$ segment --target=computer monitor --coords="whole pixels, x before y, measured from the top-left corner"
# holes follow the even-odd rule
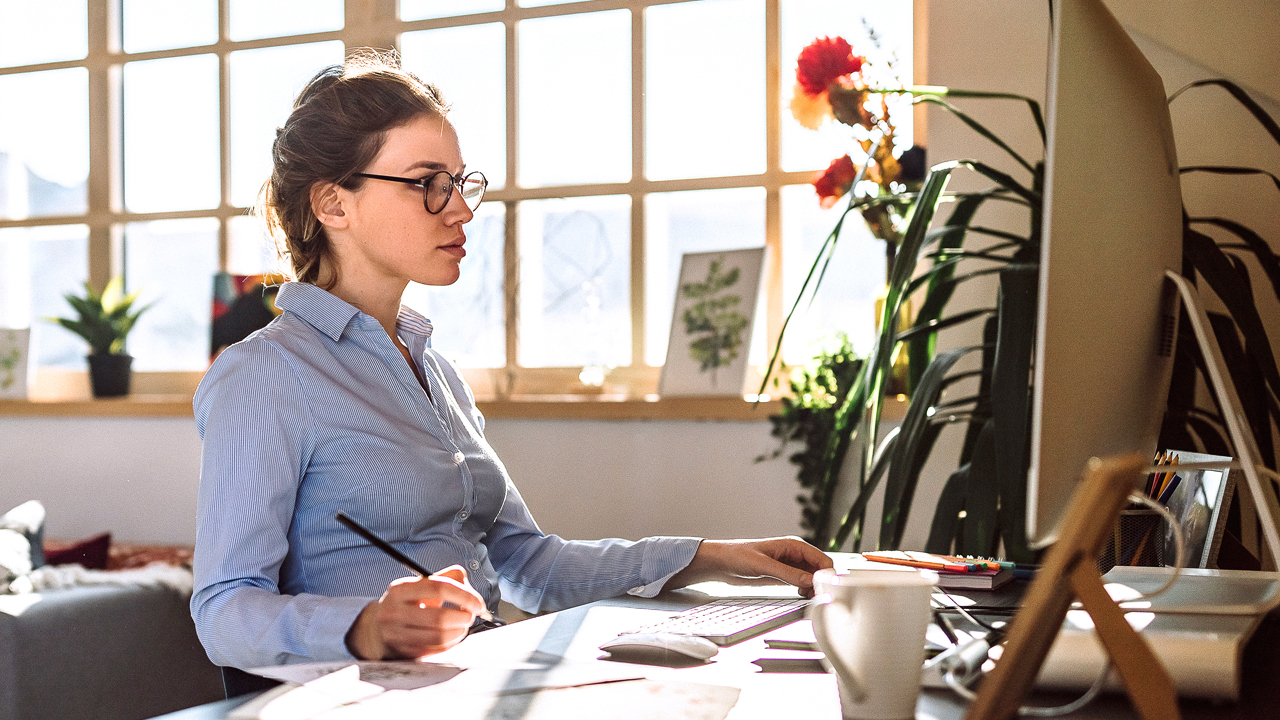
[[[1027,518],[1028,537],[1037,547],[1049,543],[1089,458],[1132,452],[1154,454],[1168,393],[1178,306],[1175,292],[1166,284],[1165,273],[1181,266],[1181,192],[1172,128],[1162,79],[1100,0],[1055,1],[1048,71],[1046,168]]]

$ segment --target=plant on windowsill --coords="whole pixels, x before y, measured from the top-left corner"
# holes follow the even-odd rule
[[[798,467],[797,479],[803,491],[795,497],[802,509],[800,526],[807,532],[802,538],[818,547],[825,547],[830,539],[833,501],[826,495],[823,483],[826,468],[825,453],[828,439],[832,433],[837,414],[865,361],[856,355],[848,337],[842,333],[837,336],[838,346],[832,350],[824,350],[806,366],[793,370],[789,382],[790,393],[780,397],[780,411],[769,416],[771,435],[781,441],[780,446],[770,453],[756,457],[756,463],[778,458],[795,442],[803,448],[788,455],[787,460]]]
[[[1046,133],[1038,102],[1017,95],[916,87],[877,92],[911,92],[913,101],[939,105],[1012,157],[1026,173],[1025,180],[974,160],[935,165],[918,193],[899,193],[900,198],[864,197],[853,191],[838,224],[815,260],[808,278],[819,281],[846,214],[873,205],[905,200],[911,203],[890,278],[875,347],[835,411],[816,472],[821,475],[813,495],[832,502],[846,453],[853,448],[857,463],[851,506],[823,548],[861,547],[867,503],[883,479],[885,501],[876,545],[883,550],[900,546],[920,474],[943,427],[952,424],[967,426],[958,469],[947,479],[937,504],[925,550],[991,556],[1001,547],[1014,560],[1030,560],[1024,526],[1031,390],[1027,380],[1035,331],[1044,163],[1028,161],[973,118],[943,100],[945,96],[1014,99],[1026,103],[1043,141]],[[1184,212],[1184,275],[1202,278],[1227,309],[1212,321],[1265,463],[1275,469],[1274,427],[1280,426],[1280,372],[1252,296],[1253,277],[1245,256],[1256,262],[1280,299],[1280,259],[1254,230],[1222,217],[1196,217]],[[1197,376],[1206,372],[1184,310],[1166,416],[1159,446],[1197,448],[1216,454],[1229,454],[1220,415],[1195,407]],[[893,368],[893,353],[906,344],[912,400],[901,426],[876,446],[883,390]],[[1024,235],[974,224],[976,212],[990,200],[1025,206],[1028,221]],[[995,275],[999,286],[991,307],[945,313],[956,287],[972,279]],[[934,350],[938,330],[980,319],[985,320],[982,344],[939,353]],[[1196,82],[1170,97],[1170,103],[1188,88],[1215,85],[1226,89],[1280,145],[1280,126],[1239,87],[1223,79]],[[950,173],[963,166],[994,183],[981,192],[943,194]],[[1261,169],[1219,166],[1182,167],[1181,172],[1268,176],[1279,190],[1280,178]],[[906,298],[920,292],[924,299],[910,329],[899,328]],[[957,399],[945,395],[958,381],[977,378],[977,393]],[[941,200],[954,202],[954,209],[940,227],[929,228]],[[955,371],[956,363],[969,354],[981,354],[980,369]],[[984,263],[977,269],[957,270],[964,260]],[[1205,231],[1226,236],[1217,241]],[[922,260],[931,266],[917,272]]]
[[[115,397],[127,395],[130,389],[132,357],[125,352],[125,341],[140,315],[152,305],[133,308],[139,292],[124,294],[122,276],[111,278],[100,295],[86,282],[84,296],[67,293],[64,297],[76,313],[76,318],[51,317],[45,319],[58,324],[83,338],[90,346],[88,360],[92,393],[94,397]]]

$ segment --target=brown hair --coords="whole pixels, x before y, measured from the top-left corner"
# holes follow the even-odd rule
[[[342,65],[329,66],[317,73],[300,93],[284,126],[277,129],[272,151],[273,171],[260,193],[255,211],[265,222],[268,234],[274,239],[282,267],[298,281],[319,285],[322,260],[331,253],[327,235],[311,207],[311,190],[318,183],[334,183],[349,190],[358,189],[364,180],[352,175],[372,163],[384,144],[386,131],[426,114],[444,117],[448,108],[438,90],[402,68],[396,53],[364,49],[353,52]],[[329,263],[330,273],[323,286],[327,289],[337,283],[336,265]]]

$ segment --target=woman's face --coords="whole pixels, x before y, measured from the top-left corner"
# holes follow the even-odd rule
[[[346,238],[334,244],[341,281],[378,282],[385,280],[400,283],[411,281],[429,285],[448,285],[458,280],[466,237],[463,227],[474,215],[456,189],[441,212],[432,215],[424,208],[422,188],[410,184],[367,178],[358,190],[348,192],[344,207],[348,222]],[[457,177],[464,173],[464,166],[456,134],[449,121],[436,116],[424,115],[386,132],[384,146],[371,164],[360,172],[416,179],[444,170]]]

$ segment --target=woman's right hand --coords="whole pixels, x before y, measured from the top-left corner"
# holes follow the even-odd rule
[[[406,577],[392,581],[381,598],[372,602],[364,608],[346,635],[347,648],[359,659],[370,660],[417,658],[446,650],[464,639],[475,618],[485,607],[483,599],[468,583],[465,568],[455,565],[427,577]]]

